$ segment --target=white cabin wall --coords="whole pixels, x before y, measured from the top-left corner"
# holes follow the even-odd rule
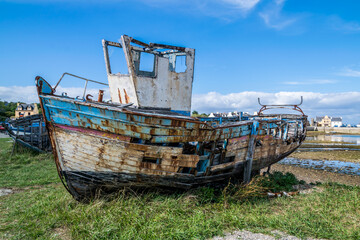
[[[170,99],[171,109],[175,110],[191,112],[192,85],[193,81],[193,76],[194,68],[193,70],[194,62],[194,57],[195,51],[192,49],[188,49],[186,50],[191,53],[186,56],[186,62],[187,68],[185,72],[179,73],[174,72],[170,71],[168,73],[168,78],[173,80],[171,86],[170,85],[171,90]]]
[[[165,57],[158,57],[157,61],[156,78],[136,76],[135,85],[137,90],[137,94],[140,106],[145,107],[154,107],[171,108],[171,110],[184,111],[190,112],[191,108],[191,102],[193,74],[193,57],[189,61],[187,58],[188,68],[186,72],[180,73],[169,71],[169,59]]]
[[[118,89],[120,90],[120,94],[122,101],[123,104],[127,103],[126,102],[124,88],[129,98],[131,103],[134,103],[135,106],[138,106],[138,102],[135,90],[134,85],[129,75],[125,74],[109,74],[108,77],[109,86],[110,90],[110,94],[112,102],[116,103],[120,103]]]
[[[156,73],[156,78],[141,76],[137,75],[134,82],[137,90],[137,94],[140,106],[145,107],[153,107],[170,108],[168,101],[170,92],[168,92],[169,86],[169,80],[166,75],[169,64],[169,59],[162,57],[158,57],[157,60],[158,65],[156,70],[157,74]]]

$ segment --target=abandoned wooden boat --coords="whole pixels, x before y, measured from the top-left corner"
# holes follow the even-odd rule
[[[240,181],[249,181],[252,174],[258,173],[260,169],[277,162],[297,149],[305,138],[307,117],[303,114],[265,115],[261,113],[257,116],[239,116],[227,118],[198,118],[190,117],[194,59],[194,49],[152,43],[147,44],[124,35],[118,43],[103,40],[103,45],[110,92],[112,102],[102,102],[103,91],[100,89],[98,101],[91,100],[91,96],[86,94],[86,86],[82,97],[70,98],[67,94],[55,95],[56,88],[65,75],[77,76],[65,73],[54,88],[41,77],[36,77],[36,84],[44,116],[51,141],[59,175],[68,191],[78,200],[91,198],[99,189],[103,193],[115,191],[124,186],[145,187],[172,187],[186,189],[210,183],[216,183],[236,179]],[[123,48],[129,74],[112,74],[108,51],[109,47]],[[153,67],[145,71],[140,68],[144,53],[152,56]],[[185,60],[186,68],[178,72],[177,65],[181,58]],[[79,77],[87,82],[95,81]],[[263,110],[275,106],[263,106]],[[292,109],[299,110],[298,106],[294,105]]]
[[[23,146],[31,149],[38,152],[51,152],[51,146],[49,138],[44,124],[44,120],[42,114],[34,114],[36,115],[27,116],[12,120],[7,120],[4,126],[7,133],[14,141],[14,147],[15,149],[15,144],[19,143]]]

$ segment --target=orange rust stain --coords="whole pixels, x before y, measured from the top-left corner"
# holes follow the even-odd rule
[[[120,94],[120,89],[118,87],[118,93],[119,101],[122,105],[121,92]]]
[[[103,120],[101,121],[103,126],[108,127],[110,127],[110,123],[108,119]]]
[[[128,95],[127,94],[126,90],[124,89],[123,88],[125,95],[125,99],[126,103],[129,103],[130,101],[130,99]]]

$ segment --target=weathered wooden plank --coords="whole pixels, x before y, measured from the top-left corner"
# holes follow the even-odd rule
[[[226,169],[231,166],[233,166],[237,163],[233,162],[228,162],[230,163],[225,163],[217,165],[210,167],[210,171],[213,172],[215,172]]]
[[[157,164],[142,161],[144,156],[146,155],[145,152],[124,147],[127,145],[135,146],[136,145],[110,139],[107,142],[94,136],[84,135],[79,132],[70,132],[64,129],[58,128],[56,133],[65,170],[78,171],[108,171],[121,172],[125,171],[133,173],[143,173],[149,170],[154,174],[159,175],[170,175],[177,172],[179,166],[183,165],[189,167],[195,167],[199,157],[196,155],[180,155],[176,157],[180,159],[176,165],[166,165],[166,157],[171,156],[167,153],[159,154],[165,156],[164,164]],[[159,147],[161,149],[165,151],[166,147]],[[156,146],[149,146],[149,148],[153,148]],[[77,139],[73,142],[71,139]],[[170,148],[174,150],[177,148]]]

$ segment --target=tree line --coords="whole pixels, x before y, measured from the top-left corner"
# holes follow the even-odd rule
[[[15,115],[15,110],[17,107],[17,103],[14,102],[0,101],[0,122],[2,122],[6,120],[8,118]]]

